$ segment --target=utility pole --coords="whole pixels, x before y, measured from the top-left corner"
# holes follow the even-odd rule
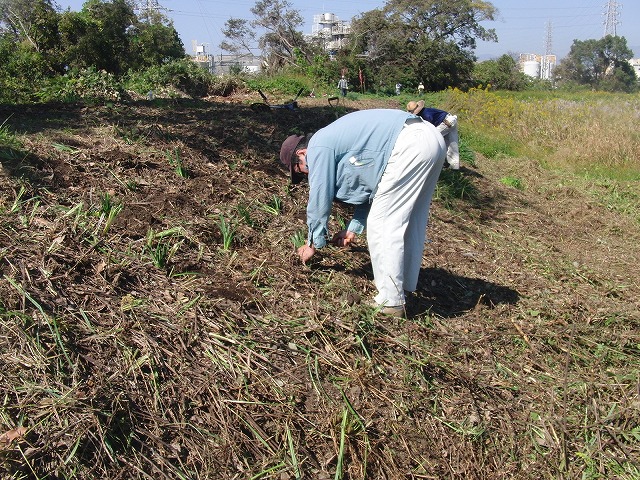
[[[619,17],[619,10],[617,9],[622,8],[622,4],[614,0],[608,0],[606,6],[605,19],[604,23],[605,27],[604,32],[604,36],[610,35],[617,36],[617,25],[620,23],[618,19]]]

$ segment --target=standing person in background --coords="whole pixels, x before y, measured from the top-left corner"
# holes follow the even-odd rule
[[[445,111],[434,108],[425,108],[423,99],[418,101],[410,101],[407,105],[407,111],[419,116],[419,117],[435,126],[444,137],[447,150],[447,163],[450,168],[458,171],[460,167],[459,152],[459,138],[457,116]]]
[[[402,84],[398,82],[397,84],[396,82],[395,89],[396,95],[400,95],[401,91]]]
[[[420,82],[417,88],[418,88],[418,95],[422,96],[424,94],[424,90],[425,88],[422,82]]]
[[[353,112],[341,117],[311,136],[291,135],[283,142],[280,152],[280,162],[288,168],[293,184],[308,176],[309,196],[307,208],[308,237],[306,244],[298,248],[297,253],[304,264],[329,242],[340,247],[349,246],[366,227],[368,244],[375,283],[378,293],[370,304],[380,313],[401,317],[405,315],[405,292],[415,291],[422,262],[429,212],[433,193],[444,163],[446,148],[443,138],[433,126],[406,112],[389,109],[371,109]],[[334,200],[354,205],[354,213],[345,230],[339,231],[329,240],[328,224]]]
[[[338,83],[338,87],[340,90],[342,98],[346,97],[348,88],[348,84],[346,79],[344,75],[342,75],[341,78]]]

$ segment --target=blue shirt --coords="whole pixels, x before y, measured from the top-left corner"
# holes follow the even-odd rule
[[[348,230],[358,234],[364,230],[369,208],[398,136],[408,118],[416,118],[413,114],[399,110],[385,109],[370,109],[347,114],[315,133],[309,141],[306,158],[308,170],[309,190],[309,200],[307,208],[308,243],[320,249],[326,245],[328,233],[328,222],[331,212],[333,200],[337,200],[355,206],[354,216],[348,226]]]

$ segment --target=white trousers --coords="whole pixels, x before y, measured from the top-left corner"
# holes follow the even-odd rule
[[[430,205],[437,181],[443,166],[446,153],[446,148],[443,137],[432,124],[417,119],[408,121],[398,137],[372,203],[367,220],[367,237],[377,294],[374,299],[379,305],[393,306],[404,305],[405,301],[404,291],[415,291],[422,262]]]
[[[447,150],[447,162],[452,169],[459,169],[460,165],[459,154],[459,137],[457,117],[458,116],[449,114],[446,119],[451,126],[446,125],[444,122],[438,125],[437,129],[444,137]]]

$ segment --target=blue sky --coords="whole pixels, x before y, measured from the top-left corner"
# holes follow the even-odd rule
[[[566,56],[574,39],[583,40],[603,37],[605,29],[606,0],[494,0],[493,4],[499,11],[496,21],[485,23],[486,27],[495,29],[499,39],[498,43],[480,42],[475,53],[481,60],[512,52],[519,53],[544,53],[549,43],[551,52],[560,59]],[[158,4],[166,9],[164,13],[172,19],[188,54],[192,52],[193,41],[205,45],[207,52],[215,54],[222,53],[218,47],[223,38],[220,32],[229,17],[252,19],[250,10],[255,4],[255,0],[157,0]],[[304,33],[311,33],[314,14],[332,13],[342,20],[349,20],[360,13],[384,6],[384,0],[328,0],[315,3],[307,0],[289,0],[293,7],[299,11],[305,20]],[[640,57],[640,0],[617,0],[617,17],[616,34],[626,37],[628,46],[633,49],[636,58]],[[80,11],[84,0],[56,1],[62,9],[69,8],[74,11]]]

